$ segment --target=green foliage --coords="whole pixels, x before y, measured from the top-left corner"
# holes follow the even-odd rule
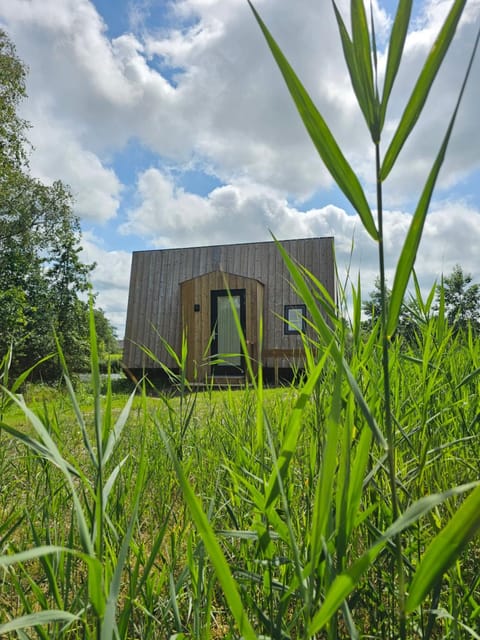
[[[306,344],[308,364],[304,384],[267,390],[259,385],[239,391],[193,393],[185,387],[180,395],[114,397],[110,380],[101,387],[98,347],[92,339],[92,375],[88,387],[74,390],[69,378],[59,391],[27,386],[25,399],[5,392],[0,449],[0,530],[2,581],[0,600],[0,635],[16,628],[31,637],[66,639],[106,637],[115,628],[119,638],[141,637],[147,640],[175,635],[194,638],[239,637],[239,629],[274,638],[363,637],[397,638],[397,579],[392,567],[395,537],[401,532],[409,591],[407,630],[412,638],[420,628],[425,637],[446,637],[455,628],[475,628],[480,603],[479,546],[473,536],[479,524],[477,477],[480,345],[461,332],[454,334],[437,313],[422,324],[414,344],[398,339],[392,345],[392,394],[401,429],[396,438],[396,481],[401,489],[402,513],[392,523],[385,450],[378,446],[342,369],[328,366],[330,355],[320,339]],[[382,364],[375,332],[350,345],[348,364],[374,417],[381,416]],[[345,326],[339,319],[330,330],[342,351]],[[313,300],[322,295],[310,279]],[[428,300],[418,300],[419,309],[428,307]]]
[[[25,146],[26,141],[25,130],[27,123],[17,114],[17,109],[22,99],[26,96],[25,77],[25,67],[18,57],[14,46],[4,31],[0,29],[0,156],[0,173],[10,172],[24,165],[26,158]]]
[[[461,330],[466,331],[470,326],[476,334],[480,327],[480,284],[471,284],[472,280],[472,275],[464,273],[460,265],[456,264],[450,275],[445,276],[438,288],[437,299],[438,305],[441,296],[443,296],[443,303],[445,307],[446,318],[455,331]]]
[[[429,314],[422,313],[422,300],[419,288],[416,296],[410,295],[409,299],[403,302],[401,308],[397,323],[396,331],[393,337],[397,339],[400,335],[409,342],[416,342],[417,334],[420,330],[419,325],[425,322]],[[376,324],[381,321],[382,309],[382,296],[380,282],[379,278],[377,278],[374,285],[374,289],[369,293],[369,297],[362,304],[362,309],[365,319],[362,323],[362,329],[367,332],[371,332]],[[385,289],[386,303],[387,311],[389,307],[392,293],[387,286]]]
[[[88,308],[81,296],[89,290],[88,279],[93,266],[82,263],[80,256],[80,225],[72,210],[73,203],[70,191],[59,181],[48,187],[29,175],[26,133],[28,124],[17,115],[20,102],[25,96],[25,67],[17,56],[13,45],[4,32],[0,30],[0,191],[2,195],[0,203],[0,303],[2,310],[0,318],[0,354],[4,355],[13,344],[12,372],[19,372],[30,367],[48,353],[55,352],[54,331],[59,338],[67,362],[78,371],[88,366]],[[113,350],[113,333],[100,309],[96,315],[105,350]],[[36,369],[35,375],[45,378],[59,377],[61,371],[57,360],[49,360]]]
[[[11,553],[0,556],[0,567],[18,566],[33,587],[26,568],[28,561],[38,559],[47,576],[49,593],[55,604],[55,608],[49,606],[49,599],[38,589],[32,590],[37,602],[36,608],[24,598],[27,614],[0,625],[0,634],[32,627],[39,629],[44,625],[61,622],[66,624],[63,628],[57,625],[54,637],[73,626],[83,630],[83,635],[109,640],[119,636],[119,627],[124,629],[124,638],[133,603],[130,599],[119,612],[120,590],[134,529],[137,525],[137,514],[140,498],[145,485],[145,456],[142,448],[137,453],[132,493],[126,494],[126,486],[118,487],[122,471],[129,455],[115,459],[115,454],[132,407],[136,389],[130,396],[118,416],[113,417],[111,388],[108,384],[105,400],[102,407],[98,356],[93,309],[90,310],[90,326],[91,378],[93,390],[93,431],[88,427],[67,371],[65,359],[60,349],[59,356],[63,368],[68,396],[84,448],[81,457],[85,465],[80,469],[77,459],[68,449],[72,442],[56,442],[59,432],[58,426],[48,413],[41,417],[27,406],[23,398],[4,390],[8,398],[23,414],[33,433],[18,430],[5,423],[0,424],[0,429],[22,444],[44,463],[50,463],[59,470],[64,501],[60,508],[67,518],[65,530],[60,533],[62,544],[53,544],[49,526],[44,530],[34,515],[27,514],[31,525],[34,549],[16,553],[12,542]],[[112,515],[120,500],[128,497],[131,512],[114,525]],[[55,517],[51,524],[54,530],[64,524],[57,520],[61,512],[51,512],[49,503],[43,503],[44,518]],[[71,585],[73,566],[76,573],[84,574],[85,580],[83,585]],[[71,597],[80,610],[73,614],[65,610]],[[22,582],[13,576],[13,587],[20,593],[23,588]],[[54,508],[58,506],[56,491],[50,497]],[[141,585],[140,579],[137,585],[132,585],[133,600],[136,594],[135,587]],[[50,470],[45,466],[45,472],[50,480]],[[79,593],[70,593],[74,586]],[[47,637],[43,631],[39,631],[41,637]],[[49,479],[47,489],[51,488]]]

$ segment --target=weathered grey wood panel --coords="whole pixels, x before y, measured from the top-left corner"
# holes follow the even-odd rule
[[[285,305],[302,303],[291,287],[291,280],[275,242],[252,243],[133,252],[124,351],[124,364],[130,368],[156,367],[155,363],[146,357],[138,345],[144,345],[169,367],[174,364],[164,347],[160,336],[176,350],[180,350],[182,326],[180,295],[180,284],[185,281],[220,269],[226,272],[259,280],[264,286],[264,349],[298,349],[301,343],[299,336],[285,334],[282,319]],[[329,237],[288,240],[281,242],[287,253],[319,279],[331,296],[335,299],[334,241]],[[274,361],[267,359],[264,365],[273,367]],[[288,360],[283,360],[279,366],[288,366]]]

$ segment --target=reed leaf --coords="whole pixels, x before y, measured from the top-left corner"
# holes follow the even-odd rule
[[[102,463],[105,465],[110,458],[114,450],[116,444],[120,441],[121,435],[128,419],[132,406],[135,397],[137,392],[137,386],[129,397],[114,425],[113,429],[110,430],[106,439],[103,454],[103,459]]]
[[[416,83],[412,93],[388,148],[382,163],[380,174],[381,181],[385,181],[391,170],[403,146],[414,127],[422,111],[436,76],[455,34],[456,29],[467,0],[455,0],[449,13],[434,43]]]
[[[330,350],[330,345],[325,350],[320,360],[310,374],[300,391],[287,426],[284,440],[283,440],[277,462],[270,476],[267,487],[266,494],[265,506],[268,507],[274,502],[279,495],[280,489],[280,482],[284,483],[291,460],[296,448],[297,443],[302,427],[302,417],[327,361]]]
[[[408,231],[397,266],[389,305],[386,332],[388,337],[392,336],[396,328],[406,290],[414,265],[423,230],[426,217],[435,185],[446,155],[447,149],[460,105],[467,83],[476,53],[480,37],[480,29],[479,29],[470,58],[454,111],[441,146],[425,185]]]
[[[388,103],[401,61],[411,15],[413,0],[399,0],[396,14],[390,37],[383,88],[382,98],[380,108],[380,131],[383,129]]]
[[[378,240],[378,234],[372,214],[359,180],[347,161],[324,120],[300,81],[250,1],[248,0],[251,8],[282,74],[302,120],[321,158],[337,184],[354,207],[361,219],[365,228],[374,240]]]
[[[469,542],[480,530],[480,486],[477,486],[474,490],[465,500],[448,523],[437,535],[430,544],[424,554],[411,582],[406,604],[407,613],[413,611],[421,602],[447,569],[452,565]]]
[[[211,526],[199,500],[196,496],[171,446],[168,438],[164,431],[160,429],[160,434],[173,465],[185,499],[193,519],[201,537],[221,585],[231,612],[238,626],[241,635],[247,640],[256,640],[257,636],[249,620],[227,561],[219,544],[214,531]]]
[[[18,564],[37,559],[44,556],[64,552],[71,552],[71,549],[62,546],[54,545],[45,545],[41,546],[38,546],[34,548],[12,554],[0,556],[0,567],[6,568],[15,564]]]
[[[335,378],[331,410],[327,422],[325,440],[320,477],[316,484],[311,530],[311,544],[310,559],[312,576],[316,571],[323,553],[323,542],[327,537],[327,525],[331,515],[332,502],[334,498],[334,485],[337,462],[337,448],[338,444],[341,407],[342,375],[342,370],[338,369]],[[314,580],[310,580],[310,600],[313,599]]]
[[[356,67],[358,71],[358,81],[364,88],[368,118],[367,122],[374,144],[379,141],[380,133],[378,119],[378,105],[376,97],[372,64],[372,52],[366,15],[365,8],[363,0],[351,0],[351,16],[353,48],[355,58],[357,62]]]
[[[52,453],[49,448],[37,440],[3,422],[0,422],[0,428],[25,445],[41,457],[49,461],[58,466],[56,457]],[[65,466],[69,473],[78,478],[82,476],[77,469],[72,465],[65,461]]]
[[[140,462],[133,499],[133,506],[129,520],[129,523],[121,544],[114,566],[113,574],[110,582],[108,594],[105,604],[104,614],[102,622],[101,636],[101,640],[111,640],[118,635],[116,617],[116,613],[121,587],[121,580],[123,571],[126,563],[131,542],[132,542],[134,527],[137,521],[137,517],[140,499],[145,483],[146,473],[146,462],[143,447],[140,457]]]
[[[357,520],[363,489],[365,475],[370,455],[370,450],[372,438],[372,433],[368,428],[361,431],[356,449],[350,476],[350,483],[348,489],[348,501],[346,529],[346,538],[349,539]]]
[[[340,12],[334,0],[332,0],[333,7],[340,35],[345,60],[349,72],[351,83],[357,99],[360,108],[363,114],[369,130],[373,131],[373,111],[371,105],[371,98],[369,95],[368,88],[363,84],[359,70],[357,60],[355,54],[354,45],[346,27]]]
[[[36,612],[16,618],[6,623],[0,624],[0,635],[9,634],[16,632],[17,634],[22,630],[28,628],[41,626],[53,623],[62,622],[70,624],[79,619],[79,616],[66,611],[56,610],[52,610]]]
[[[62,472],[68,483],[75,507],[75,512],[79,529],[80,538],[82,545],[84,551],[91,555],[95,554],[86,518],[70,470],[70,465],[66,462],[52,438],[40,419],[25,403],[23,399],[16,396],[6,391],[21,410],[36,432],[42,441],[44,446],[48,451],[48,457]],[[77,470],[77,477],[79,473]]]
[[[292,278],[295,287],[301,298],[305,303],[308,311],[311,315],[317,331],[323,341],[324,345],[329,345],[330,352],[337,365],[343,369],[351,389],[368,425],[372,431],[379,445],[385,449],[387,445],[386,441],[374,417],[348,364],[337,345],[335,337],[318,307],[317,303],[302,274],[280,243],[276,241],[279,250],[284,260]]]
[[[476,520],[477,526],[480,522],[478,503],[480,496],[478,482],[456,487],[439,494],[434,494],[420,499],[405,510],[399,517],[371,547],[347,570],[337,576],[326,594],[324,601],[319,610],[312,620],[308,630],[309,637],[313,636],[324,627],[339,608],[343,602],[354,589],[367,570],[372,566],[379,554],[385,547],[390,540],[415,523],[422,517],[447,500],[452,497],[460,495],[477,486],[474,501],[469,505],[468,509],[475,503],[477,507]],[[462,528],[463,534],[472,533],[472,528],[467,532]]]
[[[89,437],[84,418],[71,380],[69,374],[68,369],[61,345],[58,336],[55,334],[54,336],[57,348],[57,352],[60,362],[64,379],[67,389],[69,397],[73,407],[76,419],[81,431],[82,437],[85,447],[88,452],[91,462],[95,467],[97,464],[97,457]]]

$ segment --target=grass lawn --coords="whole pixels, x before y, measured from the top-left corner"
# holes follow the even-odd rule
[[[105,385],[94,393],[88,383],[78,384],[75,391],[28,384],[23,393],[26,404],[39,419],[40,427],[14,402],[5,409],[2,422],[10,428],[0,430],[0,539],[4,569],[0,599],[0,624],[9,625],[23,616],[51,615],[50,623],[26,629],[30,637],[98,637],[112,602],[118,633],[124,638],[238,637],[238,622],[232,614],[232,600],[237,592],[254,633],[274,638],[304,638],[315,630],[314,637],[345,637],[355,629],[365,637],[395,637],[396,589],[393,537],[375,548],[381,531],[388,530],[392,517],[384,450],[375,440],[345,382],[326,361],[303,385],[273,389],[208,391],[183,395],[109,393]],[[478,382],[467,374],[479,355],[477,343],[451,344],[448,351],[432,347],[428,360],[398,347],[393,390],[399,424],[396,454],[402,513],[425,495],[438,494],[478,478]],[[413,610],[409,617],[410,633],[442,637],[476,626],[480,609],[479,550],[477,541],[453,561],[451,569],[428,590],[426,606]],[[461,489],[439,499],[403,530],[405,580],[410,585],[425,550],[458,509],[470,491]],[[365,345],[350,359],[370,407],[380,412],[377,351]],[[321,620],[322,605],[339,587],[335,577],[362,561],[365,565],[327,619]],[[15,553],[55,546],[56,552],[10,562]],[[192,490],[201,509],[198,515],[188,489]],[[361,560],[369,549],[376,549],[374,558]],[[69,612],[62,617],[57,621],[51,611]],[[212,559],[212,544],[220,555]],[[222,580],[222,561],[228,570]]]

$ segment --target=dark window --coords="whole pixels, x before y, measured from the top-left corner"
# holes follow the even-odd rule
[[[306,312],[306,304],[299,304],[295,305],[285,305],[284,310],[284,334],[297,334],[305,332],[306,326],[305,320]]]

